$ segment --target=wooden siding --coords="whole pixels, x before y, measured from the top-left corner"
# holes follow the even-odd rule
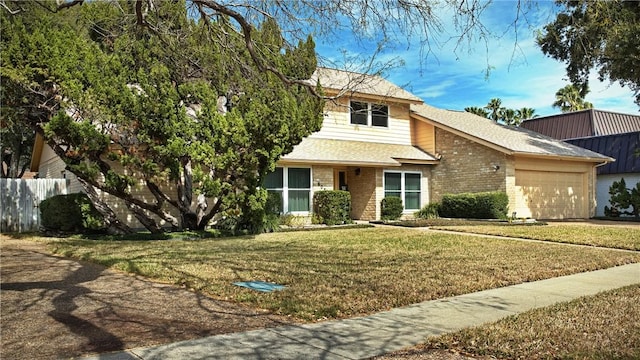
[[[65,170],[66,165],[62,159],[56,155],[52,148],[45,144],[43,147],[38,168],[38,177],[42,179],[65,179],[69,180],[67,189],[68,193],[73,193],[84,192],[82,187],[75,175],[70,172]]]
[[[349,98],[338,99],[337,103],[328,103],[325,109],[325,115],[322,127],[320,131],[311,135],[310,137],[317,138],[385,143],[407,145],[412,145],[409,106],[405,104],[398,104],[392,103],[388,104],[389,108],[389,118],[388,127],[377,127],[361,125],[353,125],[350,123],[349,102]],[[353,99],[357,101],[367,101],[360,99]]]
[[[433,155],[435,155],[435,127],[431,124],[415,119],[413,118],[411,131],[412,135],[412,144],[424,150]]]

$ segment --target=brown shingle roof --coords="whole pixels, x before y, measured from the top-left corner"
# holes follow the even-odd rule
[[[424,164],[437,163],[437,159],[416,147],[409,145],[388,144],[368,142],[310,138],[306,138],[299,145],[295,146],[292,152],[281,158],[281,162],[289,162],[323,164],[337,164],[349,166],[399,166],[404,163],[417,164]]]
[[[478,142],[495,148],[509,154],[514,154],[555,157],[577,158],[578,160],[601,161],[614,161],[611,158],[540,134],[526,129],[497,124],[491,120],[466,112],[445,110],[439,109],[424,104],[422,105],[411,105],[411,111],[420,118],[431,122],[436,126],[474,139]]]
[[[319,79],[323,88],[332,90],[340,94],[346,94],[351,95],[356,94],[374,96],[380,98],[387,98],[414,103],[423,103],[422,99],[383,78],[379,76],[370,75],[326,68],[317,68],[312,76],[311,80],[314,84]]]

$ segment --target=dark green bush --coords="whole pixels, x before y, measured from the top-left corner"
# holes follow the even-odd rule
[[[414,214],[415,217],[419,219],[435,219],[439,217],[439,213],[440,203],[434,202],[436,203],[430,203],[426,205],[421,209]]]
[[[395,220],[401,217],[403,212],[403,206],[401,198],[394,196],[390,196],[384,198],[381,203],[381,220]]]
[[[620,178],[622,180],[613,182],[609,189],[609,193],[611,196],[609,202],[612,207],[605,206],[604,210],[605,216],[612,217],[619,217],[622,215],[632,215],[640,219],[640,182],[637,183],[634,188],[627,188],[624,178]],[[630,208],[630,210],[625,210]]]
[[[439,210],[440,217],[453,218],[486,219],[504,219],[507,217],[509,200],[507,194],[503,192],[484,192],[480,193],[447,194],[443,196]]]
[[[322,190],[314,193],[313,201],[314,221],[328,225],[345,224],[351,223],[350,215],[351,205],[351,197],[349,191],[335,190]]]
[[[41,221],[43,228],[48,231],[75,232],[84,232],[100,230],[104,228],[104,222],[100,213],[95,209],[87,195],[82,193],[75,193],[77,194],[57,195],[44,200],[40,203]]]

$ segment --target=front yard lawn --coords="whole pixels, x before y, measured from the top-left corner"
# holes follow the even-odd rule
[[[640,359],[640,335],[638,314],[640,314],[640,285],[633,285],[592,296],[579,298],[573,301],[533,310],[483,326],[463,330],[428,340],[426,344],[411,350],[383,356],[382,359],[418,359],[420,353],[427,352],[434,348],[444,348],[469,354],[506,359]]]
[[[165,282],[184,285],[219,299],[241,302],[304,320],[314,320],[349,317],[372,313],[423,301],[509,285],[640,261],[640,254],[628,253],[603,249],[566,247],[550,244],[472,237],[454,234],[430,233],[420,230],[396,228],[369,228],[361,229],[263,234],[253,237],[202,240],[130,241],[101,241],[58,239],[43,239],[55,253],[100,263],[118,270],[134,273]],[[234,286],[232,282],[252,280],[268,281],[286,285],[286,290],[270,293],[261,293]]]
[[[510,226],[488,225],[468,226],[470,225],[456,226],[432,226],[433,229],[449,230],[482,234],[514,237],[577,244],[607,247],[640,251],[640,225],[631,225],[624,227],[600,226],[595,225],[583,226],[556,224],[552,225],[536,226]]]

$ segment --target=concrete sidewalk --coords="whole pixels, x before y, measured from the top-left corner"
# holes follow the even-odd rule
[[[493,321],[528,310],[571,300],[581,296],[591,295],[640,282],[640,263],[636,263],[607,269],[538,281],[421,303],[364,317],[310,324],[290,326],[227,334],[153,347],[135,349],[85,358],[86,360],[195,359],[361,359],[379,355],[419,344],[426,338]]]

